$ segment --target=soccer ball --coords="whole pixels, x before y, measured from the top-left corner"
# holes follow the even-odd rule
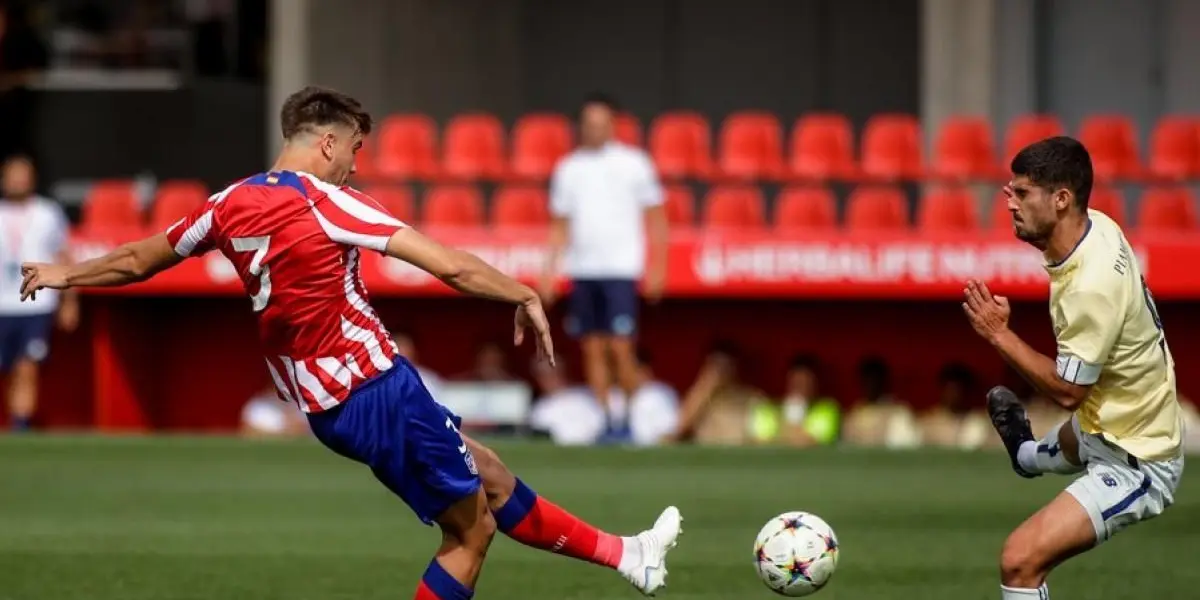
[[[767,587],[779,594],[790,597],[802,597],[815,593],[828,583],[837,566],[839,550],[836,534],[827,523],[813,514],[797,511],[782,514],[770,520],[759,532],[754,545],[755,562],[759,577]]]

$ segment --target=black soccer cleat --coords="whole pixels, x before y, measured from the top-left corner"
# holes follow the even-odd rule
[[[988,413],[993,425],[1004,444],[1010,456],[1013,470],[1019,475],[1026,478],[1034,478],[1041,474],[1027,472],[1019,465],[1018,452],[1023,443],[1034,439],[1024,406],[1014,392],[1003,386],[996,386],[987,393]]]

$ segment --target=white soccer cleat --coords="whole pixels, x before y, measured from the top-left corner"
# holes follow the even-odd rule
[[[666,577],[668,573],[666,566],[666,557],[670,550],[676,547],[678,537],[682,532],[682,517],[676,506],[669,506],[660,515],[651,529],[642,532],[631,539],[637,542],[640,548],[640,559],[634,564],[621,570],[622,575],[645,596],[654,596],[657,591],[666,586]]]

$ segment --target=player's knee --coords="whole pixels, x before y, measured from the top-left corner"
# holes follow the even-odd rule
[[[1019,530],[1008,536],[1001,553],[1000,564],[1002,582],[1006,585],[1018,587],[1037,587],[1044,578],[1044,572],[1045,562],[1030,539]]]

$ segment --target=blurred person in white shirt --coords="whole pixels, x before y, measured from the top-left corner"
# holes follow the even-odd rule
[[[614,388],[609,399],[610,414],[617,414],[619,418],[623,417],[628,427],[629,439],[634,445],[649,446],[669,441],[678,429],[680,416],[680,402],[678,394],[672,387],[665,383],[655,379],[651,364],[651,357],[644,348],[639,348],[636,355],[638,362],[638,386],[629,402],[620,387]]]
[[[588,445],[596,443],[606,431],[606,419],[604,409],[586,386],[572,385],[565,374],[566,362],[557,356],[552,367],[547,361],[534,361],[530,369],[539,394],[530,414],[530,427],[537,432],[547,434],[556,445]]]
[[[637,283],[644,278],[643,290],[649,302],[656,302],[661,296],[666,276],[667,228],[662,189],[653,163],[646,151],[621,143],[614,138],[614,124],[619,108],[614,99],[602,94],[593,94],[584,101],[579,116],[580,146],[555,166],[550,185],[550,207],[553,219],[549,244],[550,252],[540,291],[548,306],[555,300],[555,286],[562,257],[562,271],[573,282],[568,303],[567,332],[580,340],[586,379],[595,397],[605,400],[614,382],[631,398],[639,384],[635,339],[638,329],[639,296]],[[650,263],[646,269],[648,236]]]
[[[35,194],[35,170],[31,160],[22,155],[6,160],[0,170],[0,268],[0,373],[9,373],[8,401],[11,424],[15,431],[28,429],[36,409],[38,390],[38,365],[48,356],[50,331],[55,319],[64,331],[74,331],[79,321],[78,299],[74,291],[60,292],[48,289],[40,291],[35,298],[25,302],[20,302],[20,289],[23,277],[20,266],[24,262],[68,262],[68,222],[60,206],[53,201]]]
[[[419,362],[416,344],[412,334],[404,330],[392,329],[393,340],[397,347],[399,353],[415,367],[425,387],[435,399],[439,398],[443,383],[442,378],[436,373]]]
[[[306,435],[310,430],[307,420],[295,404],[281,400],[275,387],[271,383],[244,404],[240,416],[240,432],[243,436],[259,438],[272,437],[290,437]]]

